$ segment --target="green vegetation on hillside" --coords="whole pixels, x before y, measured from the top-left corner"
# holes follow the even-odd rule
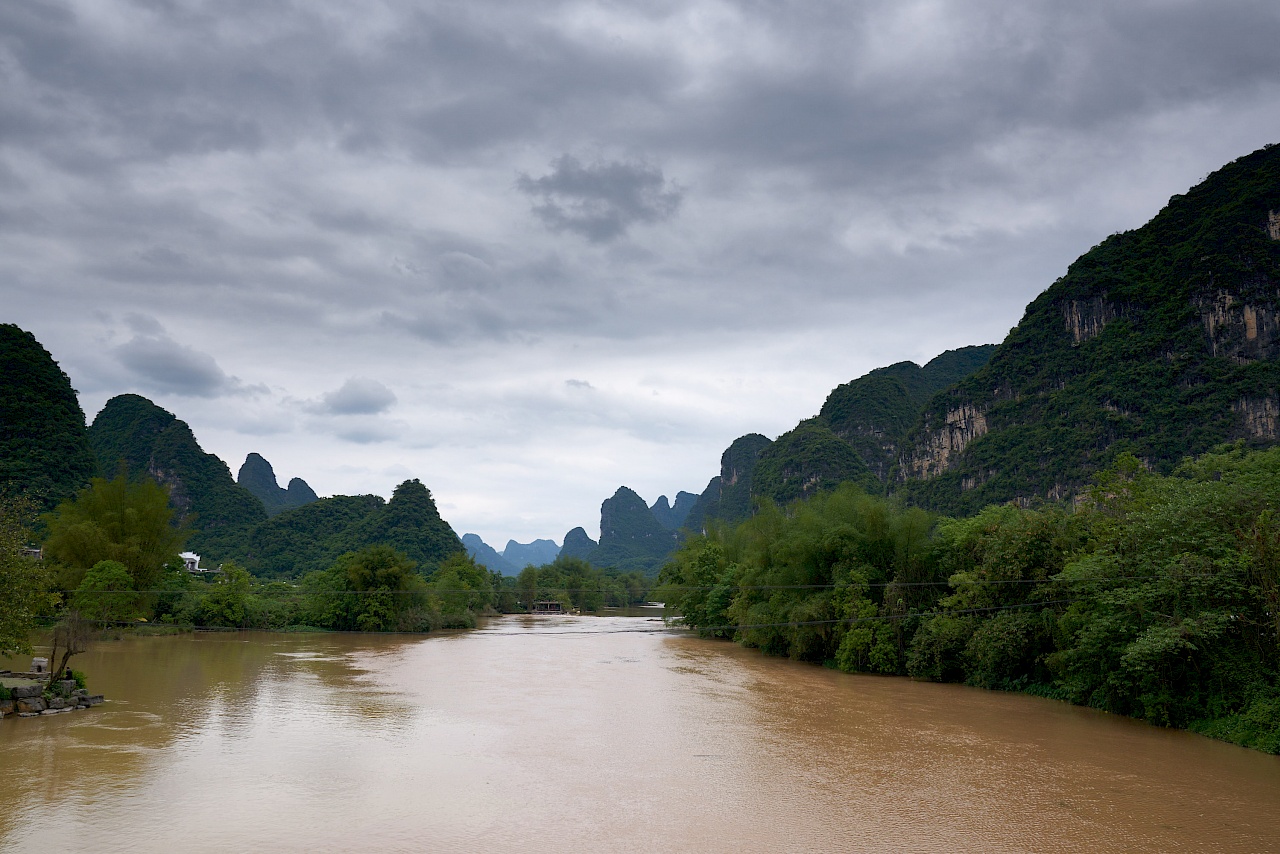
[[[1168,476],[1146,471],[1133,456],[1122,456],[1099,477],[1087,501],[1076,509],[993,506],[968,519],[940,519],[847,486],[782,509],[768,504],[741,526],[689,539],[662,572],[657,595],[681,611],[686,623],[708,636],[731,637],[769,653],[830,664],[845,670],[895,674],[1045,695],[1171,726],[1185,727],[1270,752],[1280,752],[1280,528],[1274,509],[1280,501],[1280,448],[1258,453],[1237,444],[1184,463]]]
[[[1028,306],[1026,314],[982,370],[939,395],[928,408],[923,427],[910,438],[904,458],[927,459],[932,453],[929,438],[947,430],[947,413],[966,407],[983,415],[986,431],[952,457],[945,473],[922,481],[907,466],[901,490],[909,500],[951,512],[973,512],[990,502],[1073,494],[1121,453],[1131,452],[1161,472],[1170,472],[1184,456],[1202,453],[1221,442],[1239,438],[1258,448],[1278,441],[1276,412],[1280,396],[1280,243],[1268,237],[1268,212],[1280,208],[1280,146],[1271,146],[1231,163],[1182,196],[1176,196],[1146,226],[1108,238],[1072,264],[1066,274]]]
[[[934,395],[977,371],[987,363],[996,349],[995,344],[967,347],[944,352],[921,367],[911,362],[902,362],[872,371],[861,377],[834,389],[827,398],[816,420],[851,445],[873,474],[883,483],[889,480],[902,441],[919,420],[924,407]]]
[[[753,469],[751,492],[754,497],[784,503],[835,488],[841,483],[852,482],[871,492],[880,491],[880,483],[852,445],[815,420],[811,419],[779,437],[761,453]]]
[[[599,544],[586,558],[594,566],[611,568],[622,572],[635,571],[654,575],[677,543],[677,535],[663,526],[640,496],[627,487],[620,487],[613,496],[601,504],[601,534]]]
[[[268,516],[273,516],[285,510],[315,501],[319,498],[306,482],[299,478],[291,479],[287,488],[281,488],[278,484],[273,467],[267,460],[257,453],[249,453],[237,474],[236,482],[246,489],[261,501]]]
[[[111,480],[95,478],[71,500],[65,501],[45,517],[48,533],[44,546],[45,559],[58,568],[59,583],[66,589],[76,589],[90,569],[105,561],[120,564],[129,575],[135,590],[152,590],[161,585],[167,566],[180,565],[179,554],[189,532],[175,527],[174,513],[165,489],[153,481],[128,481],[123,474]]]
[[[416,479],[399,484],[388,503],[378,496],[336,496],[319,500],[281,513],[257,525],[246,537],[242,555],[246,565],[255,575],[272,578],[293,578],[328,568],[343,554],[376,545],[389,546],[402,552],[422,567],[434,567],[451,554],[465,549],[449,524],[441,519],[428,489]]]
[[[690,511],[683,526],[692,531],[701,531],[709,522],[716,521],[735,523],[750,516],[752,505],[752,476],[757,461],[764,450],[771,444],[771,440],[760,434],[753,433],[737,438],[722,454],[720,474],[713,477]]]
[[[191,527],[190,547],[215,563],[242,553],[245,537],[253,526],[267,518],[262,503],[247,490],[235,483],[226,464],[214,455],[203,452],[187,424],[142,396],[127,394],[111,398],[89,428],[89,439],[102,471],[110,476],[122,472],[132,479],[150,478],[164,485],[180,519]]]
[[[0,495],[27,495],[35,501],[39,510],[48,510],[88,483],[96,468],[86,434],[84,414],[68,377],[32,334],[12,324],[0,324]]]

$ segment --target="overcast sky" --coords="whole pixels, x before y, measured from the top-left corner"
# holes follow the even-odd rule
[[[25,0],[0,4],[0,318],[32,331],[69,374],[90,420],[113,394],[140,392],[190,423],[202,445],[237,469],[251,450],[271,460],[282,483],[299,475],[321,494],[389,493],[403,478],[420,477],[457,533],[476,532],[501,550],[507,539],[560,538],[577,524],[597,535],[599,503],[624,483],[648,500],[704,488],[728,442],[749,431],[775,436],[816,412],[830,389],[875,367],[1003,338],[1030,300],[1108,233],[1136,227],[1214,168],[1280,138],[1280,5],[1273,0],[1047,1],[561,2],[357,2]]]

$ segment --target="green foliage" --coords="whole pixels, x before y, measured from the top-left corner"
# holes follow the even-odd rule
[[[303,480],[296,478],[290,481],[287,489],[279,487],[272,465],[258,453],[249,453],[238,473],[236,482],[261,501],[268,516],[274,516],[285,510],[319,500],[314,492]]]
[[[687,540],[662,571],[657,594],[703,635],[732,638],[772,654],[832,663],[837,668],[1032,692],[1129,715],[1160,725],[1184,727],[1270,752],[1280,751],[1280,523],[1280,448],[1258,453],[1238,443],[1185,462],[1168,476],[1147,470],[1134,456],[1122,455],[1098,477],[1086,501],[1076,508],[992,506],[969,518],[940,520],[848,486],[784,508],[766,503],[752,520]]]
[[[22,554],[21,550],[27,546],[36,505],[32,499],[0,496],[0,604],[0,655],[31,652],[30,634],[39,617],[51,614],[59,599],[51,590],[51,574],[42,562]]]
[[[95,463],[87,440],[84,415],[69,379],[49,354],[31,334],[12,324],[0,324],[0,494],[29,496],[40,510],[48,510],[86,484],[95,471]]]
[[[528,566],[514,579],[502,579],[503,586],[509,584],[513,602],[499,610],[510,612],[531,610],[536,601],[557,601],[567,610],[594,612],[606,607],[624,607],[645,602],[649,592],[649,580],[640,572],[595,567],[583,559],[560,554],[552,563],[540,567]]]
[[[169,498],[179,518],[191,527],[190,547],[215,563],[243,553],[245,538],[252,527],[267,518],[261,502],[233,480],[226,464],[214,455],[203,452],[187,424],[142,396],[127,394],[112,398],[89,426],[88,436],[102,472],[112,474],[121,472],[134,479],[152,479],[163,483],[169,489]]]
[[[85,618],[100,623],[117,623],[126,621],[137,615],[139,608],[139,598],[133,583],[133,578],[126,566],[114,560],[102,560],[89,569],[72,597],[72,606],[80,611]]]
[[[901,672],[904,640],[898,620],[887,621],[888,629],[869,628],[881,617],[894,617],[937,598],[920,585],[937,577],[928,536],[934,521],[928,515],[867,494],[851,483],[834,490],[781,509],[767,502],[753,518],[732,529],[711,530],[705,537],[691,538],[663,569],[656,594],[681,614],[685,623],[710,636],[733,637],[750,646],[804,660],[834,661],[850,669],[874,660],[877,672]]]
[[[594,566],[608,567],[621,571],[636,571],[654,575],[677,544],[677,534],[663,526],[640,496],[627,487],[620,487],[611,498],[601,504],[601,534],[599,544],[586,558]]]
[[[781,436],[762,452],[754,467],[752,495],[782,504],[834,488],[842,483],[855,483],[868,492],[878,492],[881,485],[852,446],[815,420],[810,420]]]
[[[120,475],[109,481],[97,477],[72,500],[66,501],[45,518],[48,534],[45,544],[46,558],[61,562],[73,571],[63,581],[70,587],[77,587],[84,573],[101,561],[115,561],[127,568],[135,590],[154,590],[161,584],[166,563],[175,562],[187,534],[173,526],[173,512],[164,489],[153,481],[130,482]]]
[[[986,364],[996,349],[995,345],[982,345],[947,351],[920,367],[911,362],[903,362],[873,371],[833,390],[824,403],[817,420],[850,445],[879,481],[887,481],[896,458],[899,445],[919,419],[924,407],[933,395],[977,371]]]
[[[951,457],[943,475],[904,483],[901,494],[918,504],[953,513],[972,513],[989,503],[1076,493],[1125,451],[1162,473],[1170,473],[1184,457],[1204,453],[1221,442],[1240,437],[1258,447],[1274,443],[1274,433],[1249,424],[1246,411],[1280,395],[1280,340],[1266,330],[1280,311],[1280,242],[1269,239],[1264,226],[1280,185],[1280,147],[1269,147],[1229,164],[1183,196],[1177,196],[1143,228],[1110,237],[1073,263],[1065,275],[1034,301],[984,369],[939,395],[927,408],[924,425],[906,442],[906,457],[927,455],[929,438],[945,428],[946,413],[966,408],[982,414],[988,430]]]
[[[752,433],[738,438],[722,453],[720,474],[712,479],[687,516],[684,525],[689,531],[700,532],[713,520],[732,525],[749,517],[752,509],[752,476],[757,461],[762,453],[773,442],[763,435]]]
[[[327,569],[342,555],[376,545],[386,545],[399,550],[423,567],[433,568],[450,555],[464,548],[448,523],[441,519],[429,491],[417,479],[400,484],[389,503],[377,496],[338,496],[323,499],[283,512],[258,525],[247,537],[245,550],[247,566],[259,577],[292,578]]]

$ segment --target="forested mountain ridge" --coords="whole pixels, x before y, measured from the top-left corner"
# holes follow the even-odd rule
[[[624,486],[601,504],[600,539],[598,546],[588,554],[586,559],[594,566],[613,568],[624,572],[635,570],[651,574],[656,573],[666,558],[677,545],[678,535],[662,525],[642,498],[632,490]]]
[[[247,567],[257,575],[273,577],[299,577],[309,572],[329,568],[343,554],[372,546],[390,546],[407,556],[423,568],[432,568],[454,553],[466,550],[450,525],[441,518],[429,489],[415,478],[397,486],[389,502],[376,495],[333,496],[287,510],[258,524],[247,536],[243,556]]]
[[[984,368],[936,396],[899,454],[895,491],[912,502],[953,513],[972,512],[990,503],[1064,498],[1078,493],[1091,476],[1124,451],[1131,452],[1157,471],[1168,472],[1180,461],[1234,438],[1259,447],[1280,441],[1280,146],[1269,146],[1223,167],[1183,195],[1175,196],[1146,226],[1111,236],[1071,264],[1066,274],[1036,299]]]
[[[888,482],[902,441],[915,426],[924,408],[935,394],[969,376],[986,364],[996,349],[996,345],[979,345],[944,352],[921,367],[908,361],[877,369],[832,391],[821,408],[817,421],[841,439],[849,443],[874,476],[883,483]]]
[[[694,531],[704,530],[708,522],[716,520],[738,521],[750,515],[752,475],[756,464],[764,450],[772,444],[772,440],[758,433],[751,433],[734,440],[721,456],[720,474],[712,477],[685,520],[685,528]]]
[[[219,458],[202,450],[188,424],[140,395],[126,394],[110,399],[88,429],[88,438],[102,473],[111,477],[122,469],[131,478],[150,477],[165,486],[180,520],[186,521],[193,530],[188,546],[215,562],[240,555],[246,533],[267,516],[261,501],[233,480],[228,466]]]
[[[649,509],[661,525],[669,530],[678,530],[682,528],[688,516],[698,499],[697,495],[684,491],[678,491],[674,504],[670,504],[666,495],[661,495]]]
[[[764,499],[782,504],[832,489],[840,483],[854,482],[871,494],[883,494],[891,483],[898,451],[932,396],[982,367],[996,350],[995,345],[980,345],[945,351],[922,367],[907,361],[876,369],[831,391],[817,416],[807,419],[772,441],[760,434],[748,434],[734,441],[721,457],[721,474],[713,477],[685,519],[684,527],[694,532],[704,530],[708,522],[737,523],[751,516],[753,502]]]
[[[526,544],[509,539],[501,553],[506,562],[518,570],[528,565],[540,566],[552,563],[560,553],[561,547],[552,540],[548,539],[536,539]]]
[[[25,494],[35,501],[40,509],[48,510],[86,485],[95,472],[96,464],[87,436],[85,417],[69,378],[32,334],[12,324],[0,324],[0,493],[12,495]]]
[[[479,564],[494,572],[507,576],[514,576],[518,574],[518,569],[506,560],[504,556],[489,545],[478,535],[472,533],[464,533],[460,539],[468,554]]]
[[[318,500],[318,496],[303,479],[295,477],[289,481],[287,488],[281,488],[278,484],[273,467],[267,460],[257,453],[249,453],[237,474],[236,482],[256,496],[263,504],[268,516],[273,516],[285,510]]]

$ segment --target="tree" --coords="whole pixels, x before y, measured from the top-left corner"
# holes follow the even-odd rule
[[[68,566],[73,571],[66,581],[78,585],[86,571],[103,560],[116,561],[127,568],[136,590],[153,590],[162,577],[165,565],[176,558],[188,533],[173,526],[173,512],[164,489],[151,480],[132,482],[120,475],[112,480],[94,478],[90,486],[46,516],[49,532],[45,545],[46,555]]]
[[[72,600],[72,606],[87,619],[103,623],[123,622],[136,615],[138,608],[138,596],[133,586],[133,579],[124,565],[116,561],[106,560],[97,563],[86,573]]]
[[[50,667],[50,681],[57,679],[64,672],[71,657],[87,651],[90,647],[95,633],[95,625],[76,610],[72,609],[66,612],[61,620],[54,627],[50,660],[51,666],[61,651],[63,657],[56,667]]]
[[[208,625],[235,627],[243,627],[247,624],[248,610],[248,599],[252,582],[251,576],[247,570],[233,562],[227,562],[221,566],[221,573],[207,594],[203,597],[202,620]]]
[[[29,499],[1,498],[0,503],[0,605],[0,655],[31,652],[29,636],[38,617],[52,612],[58,601],[58,596],[49,590],[50,574],[41,562],[21,552],[27,544],[30,531],[29,522],[35,508]]]

